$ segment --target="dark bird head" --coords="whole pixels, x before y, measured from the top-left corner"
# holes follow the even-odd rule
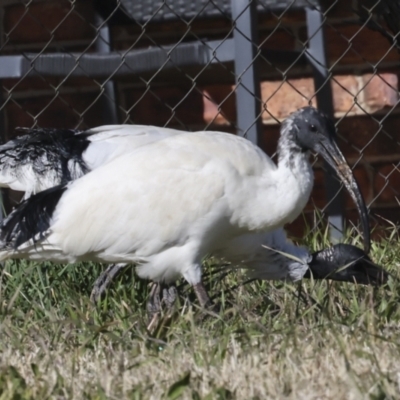
[[[388,279],[388,273],[381,267],[373,263],[366,253],[361,248],[346,244],[338,244],[329,248],[313,253],[311,262],[309,264],[309,269],[303,278],[310,278],[312,275],[314,279],[326,279],[356,283],[361,284],[380,285],[386,283]]]
[[[363,229],[364,247],[365,252],[369,254],[370,246],[370,236],[368,212],[362,195],[352,172],[343,155],[335,142],[336,130],[335,126],[332,120],[318,110],[312,107],[305,107],[293,113],[283,124],[282,128],[283,136],[285,131],[290,133],[290,138],[299,149],[304,152],[312,151],[321,155],[324,159],[335,171],[353,199],[358,209]]]

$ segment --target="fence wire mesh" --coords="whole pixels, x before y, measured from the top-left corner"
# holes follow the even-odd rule
[[[281,121],[293,111],[308,104],[321,106],[321,101],[331,104],[338,130],[339,145],[353,169],[376,223],[398,223],[400,219],[399,193],[400,189],[400,128],[398,71],[400,44],[400,2],[393,0],[344,1],[290,0],[198,0],[194,1],[176,0],[92,0],[23,1],[3,0],[0,5],[1,28],[0,59],[2,141],[14,138],[16,127],[86,128],[113,123],[146,124],[189,130],[217,130],[246,135],[257,132],[258,143],[269,155],[274,156]],[[315,159],[315,185],[310,202],[305,211],[305,220],[314,227],[320,227],[328,204],[335,198],[345,212],[346,220],[357,221],[357,215],[350,198],[326,197],[323,163]],[[297,235],[303,231],[304,219],[298,219],[291,229]],[[320,25],[311,27],[310,11],[319,14]],[[9,207],[19,201],[15,194],[9,194]],[[326,67],[320,60],[321,53],[326,61]],[[243,103],[250,111],[243,112]]]

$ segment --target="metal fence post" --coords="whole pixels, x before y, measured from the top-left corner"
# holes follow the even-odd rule
[[[318,108],[332,118],[334,114],[333,97],[330,82],[323,29],[323,20],[321,11],[317,9],[306,8],[307,26],[309,42],[309,46],[306,54],[309,61],[313,68],[315,89]],[[327,171],[325,174],[325,184],[328,203],[327,208],[331,240],[335,242],[340,240],[343,235],[343,228],[344,224],[343,217],[343,196],[341,190],[341,185],[336,174],[326,162],[325,167]]]
[[[104,112],[102,117],[104,124],[118,124],[118,114],[116,102],[115,85],[113,80],[108,80],[104,85],[104,92],[101,98],[103,104],[103,108]],[[98,28],[98,37],[96,38],[95,45],[96,52],[101,53],[111,53],[111,42],[110,31],[108,26],[100,15],[96,12],[95,17],[96,26],[100,27]]]
[[[258,140],[258,136],[261,129],[261,124],[259,116],[261,108],[260,101],[260,80],[257,71],[257,63],[256,56],[258,51],[257,44],[257,31],[256,2],[253,0],[231,0],[232,16],[235,25],[234,34],[234,44],[235,54],[234,58],[236,82],[236,97],[237,119],[238,134],[245,137],[257,145]]]
[[[2,82],[0,79],[0,138],[0,144],[5,143],[6,122],[5,121],[5,103],[3,93]],[[4,6],[0,4],[0,49],[2,48],[4,35],[3,29],[4,11]],[[4,216],[4,191],[2,188],[0,191],[0,224],[2,223]],[[0,62],[0,71],[2,66]]]

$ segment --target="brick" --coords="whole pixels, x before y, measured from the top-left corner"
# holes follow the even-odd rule
[[[362,28],[359,24],[349,25],[342,25],[327,23],[324,27],[328,60],[329,65],[333,65],[333,72],[336,72],[337,67],[360,65],[364,68],[369,64],[373,65],[382,59],[382,62],[392,62],[396,60],[397,52],[394,50],[389,51],[390,45],[388,41],[380,33],[373,31],[366,27]],[[308,41],[306,28],[299,29],[299,37],[302,42]]]
[[[270,13],[264,15],[264,16],[261,20],[261,26],[266,26],[276,28],[277,24],[280,23],[286,27],[296,25],[303,24],[305,20],[305,15],[303,10],[295,10],[290,6],[284,9],[279,10],[274,10]]]
[[[400,223],[400,206],[388,205],[379,206],[373,205],[370,209],[370,218],[371,238],[378,241],[383,238],[387,238],[388,234],[393,228],[393,223],[397,225]],[[356,210],[347,210],[345,214],[345,221],[347,227],[351,227],[355,224],[360,227],[358,214]]]
[[[85,77],[70,77],[64,81],[64,78],[52,77],[43,77],[33,76],[31,77],[24,77],[20,79],[6,79],[2,80],[2,85],[5,90],[14,92],[33,91],[49,90],[54,91],[54,87],[58,87],[62,81],[62,88],[76,88],[76,90],[80,90],[82,88],[99,88],[99,86],[93,79]]]
[[[33,125],[35,121],[33,116],[37,116],[37,123],[42,127],[69,128],[95,126],[102,124],[101,118],[102,110],[100,102],[96,100],[96,94],[61,94],[60,97],[53,100],[52,97],[40,97],[23,99],[19,99],[14,102],[9,102],[6,106],[7,135],[6,140],[10,139],[13,131],[17,127],[29,127]],[[80,118],[80,114],[85,114],[81,117]]]
[[[355,162],[361,156],[367,160],[375,161],[387,157],[391,158],[400,153],[400,115],[395,113],[386,117],[382,122],[382,131],[378,120],[382,117],[377,116],[373,117],[368,115],[363,112],[364,114],[349,116],[340,120],[338,124],[338,143],[346,158],[350,158]],[[270,124],[274,121],[271,117],[266,121],[266,112],[264,112],[264,122],[268,122],[267,127],[265,127],[260,138],[260,146],[269,154],[276,150],[276,145],[279,135],[279,125],[275,124]],[[276,108],[270,111],[284,119],[289,113],[287,101],[281,100],[272,104]],[[344,77],[339,79],[342,85],[346,83],[355,85],[354,79]],[[344,108],[346,107],[345,100],[339,105],[338,100],[334,103]],[[297,104],[292,110],[301,105]],[[283,110],[278,109],[282,106]],[[262,95],[265,96],[265,90]],[[272,84],[269,89],[271,90]]]
[[[400,201],[400,169],[392,164],[388,164],[377,167],[375,176],[374,185],[375,195],[379,197],[375,200],[376,205],[383,204],[396,204],[399,199]]]
[[[385,130],[389,128],[389,136],[393,132],[395,140],[387,137],[377,143],[378,148],[374,150],[374,146],[369,141],[374,141],[374,135],[379,131],[379,123],[364,113],[371,108],[372,103],[374,111],[396,104],[398,95],[392,88],[397,81],[397,76],[393,74],[385,74],[382,78],[378,77],[371,79],[371,75],[358,76],[348,75],[344,76],[340,75],[334,77],[332,84],[335,114],[338,118],[345,115],[349,116],[341,121],[338,126],[340,134],[356,147],[347,149],[348,153],[355,157],[359,155],[357,148],[361,150],[366,146],[368,150],[375,154],[389,151],[396,142],[400,129],[394,128],[389,121],[383,123]],[[314,89],[313,80],[309,78],[288,80],[288,82],[270,81],[261,83],[261,90],[264,111],[262,115],[263,122],[269,124],[276,124],[276,119],[284,119],[292,112],[307,105],[310,99],[315,107]],[[236,111],[234,85],[215,85],[206,87],[207,95],[204,99],[204,119],[208,124],[213,120],[215,125],[226,125],[236,120]],[[263,146],[269,149],[271,144],[266,145],[265,141],[267,137],[263,134],[262,140]],[[362,108],[353,105],[355,97]],[[353,118],[352,115],[359,115],[365,118]]]
[[[343,140],[339,136],[338,140],[339,146],[347,157],[358,158],[360,154],[368,160],[375,160],[395,156],[400,154],[400,115],[393,114],[386,117],[382,123],[382,130],[378,121],[368,115],[347,117],[341,120],[338,124],[338,131]]]
[[[278,29],[271,31],[261,31],[259,34],[259,42],[261,45],[260,47],[263,49],[272,49],[276,50],[287,49],[294,49],[296,44],[296,36],[294,32],[292,32],[290,28],[286,29]]]
[[[315,207],[322,209],[326,206],[327,203],[324,179],[324,172],[320,169],[314,169],[314,184],[312,192],[310,196],[310,200],[308,202],[306,206],[306,210],[310,211],[315,209]]]
[[[371,207],[370,212],[370,225],[373,229],[371,235],[373,239],[377,240],[387,235],[387,231],[385,231],[385,227],[392,227],[390,224],[385,222],[385,220],[390,221],[398,225],[400,224],[400,208],[397,203],[387,202],[374,202]],[[292,223],[287,225],[286,229],[289,234],[299,238],[305,237],[305,223],[310,227],[314,227],[315,217],[314,211],[316,207],[308,205],[301,215]],[[359,226],[359,217],[357,209],[351,204],[345,208],[344,216],[346,226],[351,227],[354,225]],[[314,188],[311,198],[319,197],[320,199],[323,195],[323,192],[316,196],[316,189]],[[316,176],[316,183],[322,182],[322,175]],[[327,216],[325,215],[321,221],[326,224]],[[323,189],[322,186],[319,190]]]
[[[264,126],[263,124],[261,134],[259,138],[259,146],[271,157],[276,151],[277,143],[279,138],[280,132],[280,125],[274,124],[269,124]]]
[[[379,240],[382,236],[382,230],[378,229],[382,227],[382,219],[378,217],[380,210],[374,207],[372,207],[369,214],[370,218],[370,226],[371,238],[374,240]],[[345,225],[348,229],[356,226],[358,230],[360,237],[362,233],[361,226],[358,213],[356,209],[352,209],[350,210],[346,210],[345,214]],[[392,209],[393,217],[396,218],[399,214],[400,209],[396,211]],[[360,241],[358,246],[362,247],[362,242]],[[355,234],[351,236],[355,238],[358,236]]]
[[[274,117],[278,119],[286,118],[289,114],[297,109],[308,105],[311,99],[314,106],[315,104],[313,80],[305,78],[303,79],[297,79],[289,80],[289,82],[276,81],[270,82],[261,82],[261,93],[263,104],[263,109],[262,118],[264,122],[275,122]]]
[[[372,113],[378,110],[396,105],[399,100],[398,92],[393,88],[397,87],[397,76],[394,74],[383,74],[373,77],[368,74],[363,76],[345,75],[334,76],[332,80],[332,88],[335,114],[336,116],[349,115],[364,115],[366,110]],[[262,116],[265,123],[273,122],[273,118],[270,114],[279,119],[286,118],[289,114],[297,109],[308,105],[310,101],[312,105],[316,106],[314,86],[313,78],[302,78],[300,79],[291,79],[287,81],[270,81],[261,83],[261,91],[265,111]],[[360,104],[360,108],[356,103]]]
[[[314,186],[308,203],[306,207],[306,211],[311,211],[316,207],[323,210],[327,204],[327,200],[325,186],[325,173],[323,169],[319,168],[314,168]],[[362,165],[354,168],[353,173],[359,185],[362,194],[367,203],[372,200],[373,196],[372,187],[372,182],[371,173]],[[342,191],[343,195],[343,204],[346,209],[352,209],[356,207],[352,199],[345,188],[343,187]]]
[[[290,237],[294,238],[295,241],[298,240],[302,241],[306,236],[309,231],[317,227],[319,231],[323,231],[326,227],[328,223],[328,218],[327,214],[321,214],[320,210],[317,215],[314,208],[308,210],[304,210],[300,216],[296,220],[291,223],[286,225],[285,229]],[[346,216],[347,219],[347,213]]]
[[[400,207],[387,207],[383,208],[373,208],[370,212],[371,239],[378,240],[387,236],[387,227],[393,227],[380,218],[382,217],[397,224],[400,224]],[[327,225],[328,217],[325,213],[320,220],[319,215],[317,221],[316,220],[314,211],[305,211],[303,214],[290,224],[285,227],[288,235],[294,238],[294,240],[302,240],[309,231],[306,227],[307,226],[312,229],[316,222],[322,231]],[[359,216],[356,209],[345,210],[344,217],[345,229],[350,229],[357,225],[360,236],[361,234]],[[352,237],[356,238],[358,236],[354,233]],[[360,241],[358,246],[362,247],[362,242]]]
[[[372,227],[382,228],[376,232],[376,228],[374,230],[372,233],[376,235],[371,236],[373,237],[379,235],[379,237],[387,237],[388,232],[387,228],[389,228],[389,233],[393,228],[393,224],[398,226],[400,223],[400,208],[397,204],[389,206],[381,207],[374,207],[372,211],[371,225]]]
[[[204,121],[208,124],[225,125],[230,125],[236,121],[236,108],[234,88],[232,85],[214,85],[212,86],[207,86],[202,88],[203,94],[203,108],[204,106],[203,117]]]
[[[354,12],[355,5],[353,1],[336,1],[334,2],[328,1],[325,8],[329,10],[325,14],[328,20],[328,23],[330,23],[334,20],[345,18],[349,19],[354,19],[358,20],[358,16]]]
[[[324,171],[321,169],[314,169],[314,184],[312,192],[310,196],[310,199],[305,209],[308,211],[314,210],[316,207],[321,210],[325,208],[327,204],[327,200],[325,186],[325,180]]]
[[[364,199],[368,203],[373,200],[373,188],[372,190],[373,182],[373,176],[372,172],[369,167],[362,164],[352,168],[355,178],[359,186]],[[346,209],[352,209],[352,208],[356,209],[356,206],[345,188],[343,188]]]
[[[163,126],[167,124],[170,126],[177,126],[197,124],[204,125],[203,113],[204,111],[203,96],[200,90],[193,90],[189,87],[164,87],[160,88],[154,88],[147,92],[136,90],[124,90],[125,103],[131,122],[139,124],[150,124],[159,126]]]
[[[13,5],[5,8],[4,23],[4,30],[8,37],[8,44],[25,44],[29,43],[49,41],[54,34],[54,40],[77,40],[93,38],[96,32],[89,23],[93,20],[93,10],[91,2],[73,2],[62,0],[60,1],[32,2],[26,7],[22,5]]]
[[[294,221],[292,223],[285,225],[285,229],[288,235],[296,241],[296,240],[300,240],[305,237],[304,236],[305,232],[305,226],[307,222],[308,226],[312,226],[312,218],[310,214],[303,214]]]
[[[334,105],[335,113],[340,113],[338,114],[346,113],[350,111],[359,111],[357,110],[352,110],[355,106],[355,99],[358,95],[359,89],[359,80],[357,76],[353,75],[347,75],[343,76],[339,75],[332,78],[331,84],[332,88]]]
[[[14,91],[38,90],[54,90],[53,87],[57,85],[57,80],[53,78],[47,78],[49,77],[43,78],[38,76],[30,78],[26,77],[19,79],[6,79],[2,81],[2,87],[8,91],[16,92]]]
[[[398,83],[398,78],[396,74],[383,73],[374,75],[370,74],[363,75],[362,78],[364,84],[363,89],[364,98],[363,102],[367,107],[368,111],[372,113],[380,110],[385,107],[391,107],[397,104],[399,100]]]
[[[398,52],[394,49],[389,51],[390,45],[387,39],[378,32],[372,30],[366,27],[362,27],[357,24],[352,25],[338,25],[336,26],[326,25],[325,29],[325,33],[329,63],[331,65],[335,64],[339,65],[354,64],[366,65],[366,63],[375,64],[381,61],[388,62],[398,61]],[[304,37],[307,33],[303,32]]]

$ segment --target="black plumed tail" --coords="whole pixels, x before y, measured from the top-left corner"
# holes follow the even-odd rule
[[[62,195],[66,189],[66,185],[60,185],[39,193],[22,202],[3,222],[0,229],[0,239],[2,243],[2,247],[8,247],[16,249],[22,244],[30,240],[36,242],[44,237],[50,226],[50,221],[56,207]]]

